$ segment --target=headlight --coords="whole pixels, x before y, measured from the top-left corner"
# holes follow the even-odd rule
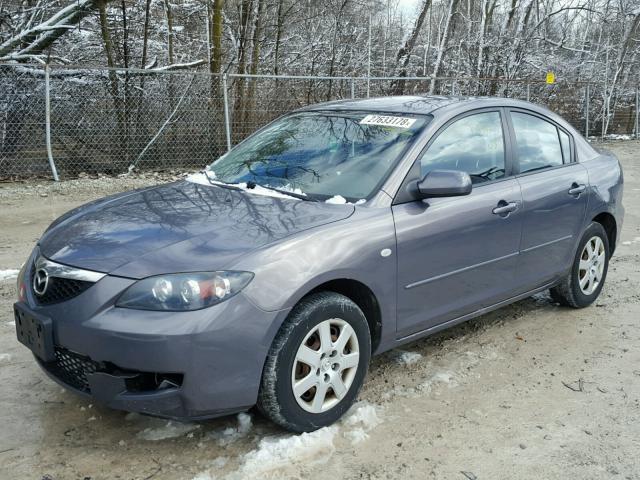
[[[221,271],[219,272],[202,272],[162,275],[145,278],[131,285],[119,298],[116,303],[117,307],[146,310],[177,311],[186,311],[202,309],[224,301],[241,291],[253,278],[252,272]]]

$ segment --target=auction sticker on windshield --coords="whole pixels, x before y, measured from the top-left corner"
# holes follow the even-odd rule
[[[365,125],[374,125],[395,127],[402,128],[409,128],[415,123],[416,119],[407,117],[389,116],[378,115],[374,114],[370,114],[365,116],[359,123]]]

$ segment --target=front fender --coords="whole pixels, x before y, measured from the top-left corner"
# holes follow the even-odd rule
[[[256,275],[253,280],[242,292],[259,308],[268,311],[289,310],[308,293],[324,283],[332,280],[351,279],[366,285],[375,295],[381,310],[383,338],[395,338],[396,313],[396,248],[395,229],[390,208],[375,208],[357,207],[355,213],[347,219],[305,231],[271,245],[260,248],[235,263],[231,269],[251,271]],[[380,254],[383,249],[391,249],[391,255],[384,257]]]

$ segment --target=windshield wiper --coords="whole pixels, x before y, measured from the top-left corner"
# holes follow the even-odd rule
[[[220,180],[213,178],[210,177],[208,171],[206,170],[201,171],[203,172],[208,182],[213,186],[219,186],[219,187],[228,189],[233,190],[242,191],[243,189],[235,184],[224,182]]]
[[[289,196],[300,199],[306,201],[317,202],[318,200],[310,197],[304,194],[301,194],[278,188],[266,185],[258,184],[250,180],[247,184],[247,189],[252,189],[258,186],[277,192],[281,194]]]

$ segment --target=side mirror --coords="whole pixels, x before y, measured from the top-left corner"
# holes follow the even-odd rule
[[[433,170],[425,175],[422,180],[418,181],[416,187],[418,198],[448,197],[455,196],[461,196],[470,194],[472,190],[472,182],[468,173],[460,171],[448,170]]]

